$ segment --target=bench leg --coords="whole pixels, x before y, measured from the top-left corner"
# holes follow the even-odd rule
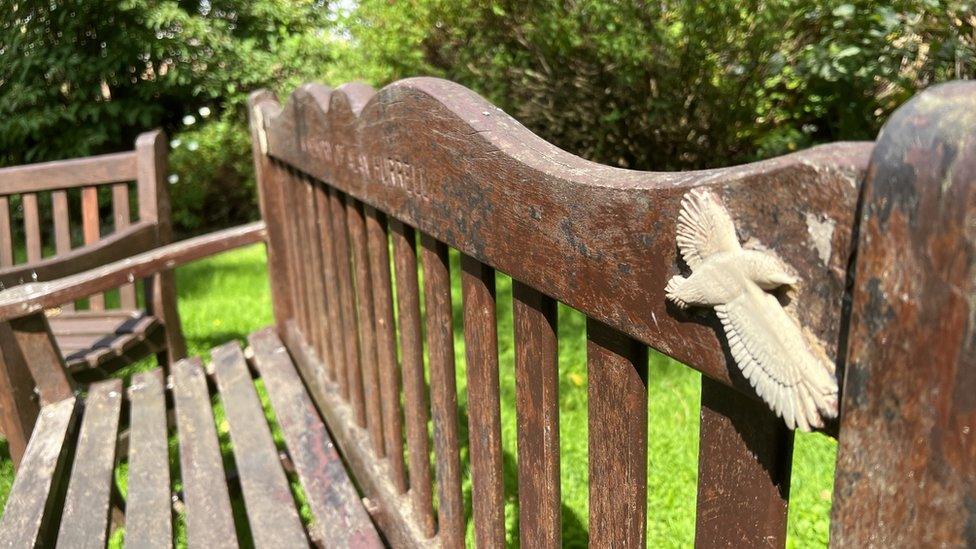
[[[39,405],[35,391],[35,385],[22,352],[17,344],[10,323],[0,323],[0,428],[6,438],[10,454],[15,468],[18,468],[39,412]]]

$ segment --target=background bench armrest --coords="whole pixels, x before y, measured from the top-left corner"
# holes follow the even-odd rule
[[[85,246],[35,262],[0,268],[0,288],[8,288],[25,283],[58,279],[92,269],[96,267],[127,258],[154,248],[157,244],[157,223],[148,221],[140,221],[90,245]]]
[[[264,241],[266,234],[264,221],[253,223],[218,231],[181,241],[86,271],[48,282],[28,283],[0,292],[0,321],[27,315],[127,283],[146,276],[212,255],[250,244]]]

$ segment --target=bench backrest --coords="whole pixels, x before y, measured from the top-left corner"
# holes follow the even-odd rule
[[[26,282],[53,280],[140,253],[169,242],[171,238],[168,190],[166,184],[166,137],[160,130],[142,134],[137,138],[135,150],[111,154],[4,168],[0,168],[0,286],[9,287]],[[135,310],[137,302],[134,285],[128,284],[119,289],[119,308]],[[90,309],[103,310],[107,307],[102,293],[90,297]],[[12,223],[12,212],[22,211],[23,226],[19,228]],[[69,303],[63,307],[71,310],[75,304]],[[51,227],[41,226],[49,220]]]
[[[824,427],[825,436],[841,436],[831,538],[842,546],[882,539],[962,540],[965,497],[973,496],[973,440],[956,438],[962,425],[973,427],[974,411],[962,395],[976,391],[972,353],[959,354],[972,340],[971,306],[948,288],[972,296],[971,230],[961,220],[972,205],[976,158],[973,123],[959,117],[974,106],[973,86],[959,84],[932,90],[903,108],[877,143],[838,143],[744,166],[682,173],[636,172],[589,163],[540,139],[499,109],[459,85],[432,78],[402,80],[377,92],[364,85],[302,86],[281,106],[265,91],[251,97],[252,133],[262,210],[269,234],[269,261],[276,320],[356,479],[376,508],[374,519],[393,544],[461,546],[465,535],[454,345],[458,331],[465,348],[473,522],[479,546],[501,546],[505,536],[494,271],[512,276],[515,337],[520,542],[529,547],[560,545],[557,301],[586,314],[588,377],[589,538],[593,546],[643,546],[647,511],[647,352],[653,347],[702,373],[697,540],[700,544],[784,545],[793,437],[739,373],[717,316],[708,309],[679,310],[665,296],[669,278],[686,270],[675,241],[679,213],[690,188],[706,187],[727,206],[740,241],[775,252],[801,281],[781,302],[846,381],[839,421]],[[922,376],[914,363],[888,349],[879,332],[892,335],[916,359],[945,332],[954,337],[938,355],[947,362]],[[952,452],[939,463],[924,460],[909,476],[907,458],[924,431]],[[891,501],[892,486],[916,485],[923,477],[937,483],[944,497]],[[460,252],[462,331],[452,318],[451,249]],[[946,401],[914,398],[911,391],[930,384]],[[916,229],[919,204],[932,231]],[[938,192],[947,172],[959,186]],[[957,244],[967,251],[953,263],[947,257]],[[431,449],[436,459],[432,476],[427,460]],[[931,242],[940,252],[925,261]],[[913,313],[933,324],[916,325]]]

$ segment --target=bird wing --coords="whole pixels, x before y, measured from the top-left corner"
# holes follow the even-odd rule
[[[678,218],[677,243],[683,258],[692,269],[713,253],[737,251],[741,249],[736,234],[733,222],[727,210],[711,192],[705,190],[698,189],[687,192],[682,200],[682,207]]]
[[[775,297],[757,288],[747,291],[728,303],[714,307],[728,338],[732,356],[750,384],[777,415],[781,416],[789,427],[809,431],[811,427],[823,427],[821,414],[833,418],[837,413],[837,383],[821,359],[817,359],[809,348],[800,328],[784,311]]]

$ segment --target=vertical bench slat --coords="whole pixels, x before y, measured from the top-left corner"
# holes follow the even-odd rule
[[[59,488],[65,477],[67,463],[70,459],[74,425],[77,415],[74,397],[44,407],[38,417],[34,432],[10,491],[0,522],[0,547],[28,547],[53,545],[53,535],[57,529],[61,506]]]
[[[318,242],[318,221],[315,216],[315,197],[311,180],[296,171],[294,179],[301,201],[297,203],[302,226],[301,236],[305,253],[306,292],[305,297],[309,307],[309,330],[307,337],[321,359],[326,365],[330,362],[326,350],[324,335],[327,330],[327,322],[324,299],[324,288],[322,284],[321,248]],[[324,371],[318,374],[324,377]]]
[[[556,301],[517,281],[513,281],[513,308],[515,347],[517,432],[519,501],[519,525],[520,541],[525,547],[556,548],[561,547],[561,506],[560,473],[557,315]]]
[[[448,250],[447,245],[421,232],[422,260],[427,323],[427,341],[430,377],[435,456],[439,502],[438,514],[439,536],[446,547],[463,547],[465,520],[461,496],[456,383],[451,296],[451,283]]]
[[[13,246],[13,241],[11,221],[9,205],[10,201],[8,196],[0,196],[0,267],[8,267],[14,265]]]
[[[354,270],[354,286],[356,291],[357,319],[360,346],[361,372],[363,383],[366,412],[366,421],[374,452],[379,457],[384,456],[382,418],[379,389],[376,341],[373,313],[373,298],[364,219],[362,204],[346,195],[346,207],[350,246],[352,251]]]
[[[129,226],[131,222],[128,183],[118,183],[112,185],[112,203],[114,223],[114,230],[118,232]],[[136,301],[135,288],[133,283],[127,283],[119,287],[120,297],[120,304],[123,309],[136,309]]]
[[[311,343],[310,327],[312,323],[310,307],[308,301],[308,282],[306,240],[303,233],[303,217],[300,213],[302,205],[302,194],[298,186],[291,169],[287,169],[282,179],[285,202],[289,207],[288,216],[289,252],[293,276],[293,285],[297,298],[296,303],[296,320],[306,342]]]
[[[363,399],[363,381],[360,372],[360,352],[357,331],[355,296],[352,280],[352,268],[346,218],[346,209],[342,195],[333,189],[330,189],[330,203],[332,211],[332,223],[338,279],[339,295],[343,321],[342,334],[345,350],[348,395],[342,395],[347,398],[353,410],[355,420],[359,426],[366,427],[365,403]]]
[[[34,262],[39,261],[42,257],[42,248],[40,224],[38,205],[38,199],[36,193],[26,193],[22,195],[22,203],[24,218],[25,239],[27,259],[28,262]]]
[[[301,547],[307,543],[305,532],[296,510],[289,485],[276,451],[274,442],[239,343],[235,341],[214,349],[212,355],[216,380],[229,427],[235,461],[241,484],[251,531],[257,547]]]
[[[273,163],[275,176],[272,183],[268,183],[280,196],[283,210],[280,227],[284,243],[276,252],[283,255],[286,268],[288,291],[293,300],[291,314],[299,328],[303,329],[305,312],[301,297],[302,280],[300,274],[300,257],[301,249],[296,236],[293,208],[292,187],[290,183],[290,173],[285,166]]]
[[[105,546],[108,533],[110,501],[113,483],[113,471],[115,463],[116,444],[122,400],[122,380],[114,379],[92,384],[85,402],[82,424],[76,448],[73,466],[64,505],[57,547],[101,549]]]
[[[326,547],[382,547],[380,540],[349,477],[313,402],[305,390],[285,348],[272,330],[265,330],[249,335],[248,340],[254,353],[254,364],[264,382],[281,431],[306,495],[313,518],[313,538]]]
[[[504,484],[501,445],[500,400],[499,395],[497,327],[495,305],[495,271],[470,256],[462,255],[463,323],[467,364],[467,376],[470,456],[473,488],[472,499],[476,540],[479,547],[500,547],[505,545],[504,502]]]
[[[63,190],[56,190],[51,192],[52,200],[52,213],[54,228],[55,248],[58,255],[65,254],[71,250],[70,219],[67,191]],[[66,311],[74,311],[74,302],[62,304],[61,308]]]
[[[404,469],[402,430],[403,426],[400,405],[400,378],[397,361],[389,249],[390,244],[385,215],[371,207],[366,206],[366,226],[369,251],[369,260],[374,301],[374,311],[380,390],[382,409],[385,453],[390,463],[393,483],[399,493],[405,492],[407,487]]]
[[[647,403],[647,348],[636,341],[598,321],[588,318],[587,327],[589,462],[589,505],[590,545],[596,547],[644,547],[646,531]]]
[[[128,490],[126,505],[126,525],[125,546],[135,548],[168,547],[172,545],[172,511],[168,455],[167,418],[163,374],[160,368],[134,375],[128,391],[131,409],[130,416]]]
[[[186,532],[188,545],[195,547],[236,547],[237,539],[230,502],[205,375],[199,358],[194,357],[180,360],[172,366],[173,392],[179,441],[180,462],[186,509]]]
[[[96,243],[100,238],[98,196],[97,187],[92,186],[82,187],[81,196],[82,221],[83,237],[85,245]],[[92,311],[101,311],[105,309],[104,296],[100,292],[89,297],[89,306]]]
[[[701,417],[696,532],[695,546],[701,548],[739,546],[784,547],[786,539],[787,511],[793,440],[793,432],[761,402],[750,398],[733,389],[703,377],[701,395]]]
[[[345,348],[343,342],[343,323],[337,270],[329,193],[326,186],[320,184],[315,186],[316,198],[316,217],[319,223],[319,238],[323,260],[323,280],[326,296],[329,329],[328,334],[328,341],[331,351],[331,361],[329,374],[340,387],[340,392],[345,394],[347,382],[346,377],[346,363]]]
[[[325,258],[323,254],[324,250],[321,240],[321,225],[327,221],[318,217],[318,204],[320,197],[317,191],[319,185],[310,178],[306,178],[307,188],[309,198],[307,204],[310,233],[309,238],[313,263],[316,314],[317,324],[316,336],[318,340],[319,352],[324,367],[320,373],[322,380],[331,379],[335,376],[330,372],[334,367],[335,361],[330,335],[334,332],[335,325],[331,323],[329,312],[329,300],[334,298],[327,290],[325,279]]]
[[[432,502],[432,482],[429,461],[429,441],[428,432],[429,410],[423,358],[416,238],[414,229],[392,218],[390,224],[393,246],[401,361],[407,444],[409,460],[409,478],[411,498],[422,529],[427,536],[434,535],[434,520]]]

